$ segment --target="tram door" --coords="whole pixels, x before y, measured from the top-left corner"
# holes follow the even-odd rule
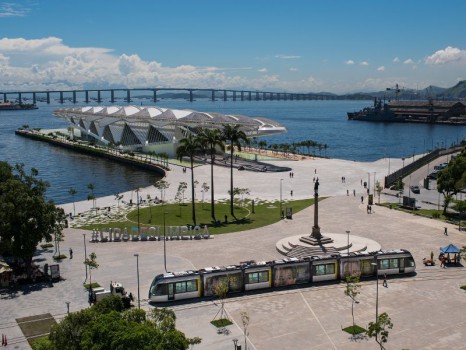
[[[404,273],[405,271],[405,258],[400,258],[399,261],[399,271],[400,273]]]
[[[174,300],[174,283],[170,283],[169,285],[168,283],[168,300],[170,301]]]

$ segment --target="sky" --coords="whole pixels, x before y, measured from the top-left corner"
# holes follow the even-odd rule
[[[151,88],[156,87],[233,89],[297,92],[332,92],[336,94],[377,91],[398,86],[407,89],[422,89],[430,85],[449,87],[466,78],[466,1],[462,0],[326,0],[222,0],[81,0],[77,1],[57,0],[0,0],[0,91],[63,90],[94,88]]]

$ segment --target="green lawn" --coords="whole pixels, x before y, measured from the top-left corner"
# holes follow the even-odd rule
[[[230,207],[228,203],[215,203],[215,215],[218,223],[213,222],[211,216],[210,203],[195,203],[196,215],[196,223],[202,226],[207,225],[210,234],[218,234],[248,230],[272,224],[280,220],[279,200],[273,203],[266,203],[256,204],[253,213],[251,203],[249,203],[243,207],[235,206],[235,213],[236,219],[230,215]],[[166,212],[165,219],[166,226],[181,226],[193,224],[191,203],[186,203],[183,205],[173,204],[159,205],[155,205],[150,208],[139,208],[139,226],[164,226],[164,217],[163,213]],[[138,225],[138,210],[135,209],[127,215],[128,221],[120,222],[114,222],[103,224],[95,224],[87,226],[82,226],[79,228],[91,230],[95,228],[100,229],[104,227],[109,228],[130,228]],[[291,207],[294,214],[308,207],[314,203],[314,199],[305,199],[283,203],[283,211],[287,207]],[[227,223],[225,223],[225,214],[227,217]]]

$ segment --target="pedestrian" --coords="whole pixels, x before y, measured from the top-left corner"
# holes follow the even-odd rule
[[[354,197],[356,196],[355,189],[353,189],[353,193]]]
[[[361,178],[361,187],[362,185],[363,180]]]
[[[294,172],[290,173],[293,175],[290,177],[294,178]]]
[[[70,259],[74,258],[73,257],[73,252],[72,248],[69,248],[69,251]]]
[[[315,171],[315,175],[317,171],[317,170],[316,168]]]
[[[441,255],[440,260],[441,262],[440,267],[442,267],[446,268],[445,263],[445,259],[444,255]]]
[[[291,198],[293,195],[293,190],[291,190],[290,195],[291,193]]]
[[[313,184],[315,181],[315,177],[313,177]]]
[[[349,196],[349,190],[347,188],[347,196]]]
[[[290,179],[292,177],[292,173],[290,171],[289,175]]]
[[[448,236],[447,229],[447,227],[445,227],[444,230],[444,235]]]
[[[366,210],[369,215],[369,205],[367,205]]]
[[[387,282],[387,277],[386,273],[384,273],[383,280],[383,285],[384,287],[388,287]]]
[[[361,203],[365,202],[364,201],[364,197],[362,195],[361,197]]]

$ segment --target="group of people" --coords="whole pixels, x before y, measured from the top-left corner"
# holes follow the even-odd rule
[[[289,175],[290,178],[293,178],[294,177],[294,173],[292,172],[290,172]]]

